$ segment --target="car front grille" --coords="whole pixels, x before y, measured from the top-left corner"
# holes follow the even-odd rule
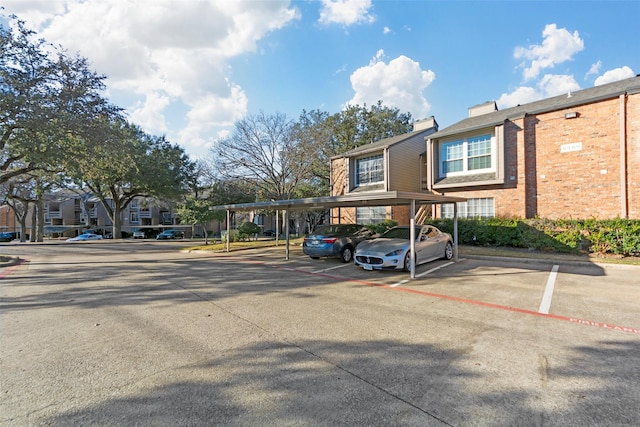
[[[357,261],[361,263],[372,265],[378,265],[383,263],[382,259],[378,257],[364,256],[356,256]]]

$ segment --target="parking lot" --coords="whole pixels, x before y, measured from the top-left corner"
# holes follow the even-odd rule
[[[19,255],[29,262],[2,270],[0,282],[1,322],[0,376],[3,396],[0,407],[0,425],[138,424],[143,425],[544,425],[635,425],[640,423],[640,288],[637,267],[461,256],[460,263],[440,260],[417,267],[416,280],[401,272],[370,272],[334,259],[312,260],[293,247],[288,261],[284,261],[284,247],[217,254],[179,251],[184,242],[101,242],[88,244],[2,245],[1,253]]]

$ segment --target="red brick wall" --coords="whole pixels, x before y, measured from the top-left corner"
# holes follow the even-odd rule
[[[410,206],[404,206],[393,206],[391,209],[391,219],[392,219],[398,222],[398,225],[410,225]],[[416,207],[416,211],[419,209]]]
[[[621,216],[620,157],[620,122],[619,99],[614,99],[539,115],[531,119],[532,137],[526,142],[530,146],[535,146],[536,160],[536,173],[535,190],[538,216],[548,218],[613,218]],[[583,144],[580,150],[561,153],[562,147],[579,143]],[[572,119],[565,119],[565,113],[578,112],[579,117]]]
[[[622,193],[620,171],[620,98],[607,100],[563,110],[528,116],[505,123],[505,185],[445,193],[470,198],[494,197],[496,216],[505,217],[584,218],[610,219],[622,216]],[[628,95],[626,100],[627,176],[628,218],[640,220],[640,94]],[[580,150],[561,152],[563,146],[568,147],[577,143],[581,144]],[[578,118],[566,119],[565,113],[578,112]]]
[[[626,108],[627,114],[627,177],[628,199],[628,212],[629,218],[636,219],[640,219],[640,93],[628,96]]]

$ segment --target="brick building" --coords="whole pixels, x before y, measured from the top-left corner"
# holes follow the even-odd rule
[[[87,194],[83,196],[69,191],[59,191],[45,195],[44,207],[44,234],[51,237],[70,237],[75,236],[89,229],[102,234],[107,234],[111,233],[113,225],[103,205],[97,198]],[[133,200],[121,213],[122,231],[129,234],[139,229],[149,229],[158,232],[167,227],[174,227],[177,221],[172,207],[167,204],[146,198],[140,197]],[[0,208],[0,231],[14,231],[19,232],[21,227],[11,207],[3,204]],[[33,222],[33,204],[31,204],[26,219],[26,233],[30,235]],[[192,230],[186,227],[185,232],[190,236]]]
[[[437,131],[438,125],[434,118],[416,121],[412,132],[363,145],[331,159],[331,196],[340,196],[357,193],[366,194],[393,191],[422,192],[426,181],[425,156],[425,138]],[[402,224],[409,224],[410,212],[407,206],[365,206],[361,207],[331,208],[331,223],[358,223],[362,224],[377,223],[387,219],[393,219]],[[418,211],[418,216],[425,216],[425,208]]]
[[[574,218],[621,218],[640,219],[640,75],[632,78],[522,105],[499,111],[494,101],[470,108],[468,118],[427,137],[427,180],[426,191],[469,198],[467,202],[459,205],[460,215],[469,217]],[[451,216],[453,210],[446,206],[435,215]]]

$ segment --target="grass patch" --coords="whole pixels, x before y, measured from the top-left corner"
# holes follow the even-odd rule
[[[486,247],[459,245],[459,252],[461,256],[488,256],[518,258],[544,260],[553,260],[559,262],[584,262],[618,264],[627,265],[636,265],[640,266],[640,257],[613,255],[608,256],[600,254],[575,254],[551,252],[505,247]]]
[[[259,248],[275,247],[276,245],[276,240],[260,240],[244,241],[230,242],[230,251],[234,251]],[[226,243],[218,241],[205,245],[192,246],[182,249],[188,251],[201,251],[222,252],[226,251]],[[302,245],[303,238],[297,238],[293,239],[290,239],[290,245],[298,246]],[[287,245],[285,240],[280,239],[277,243],[277,246],[283,246]]]

